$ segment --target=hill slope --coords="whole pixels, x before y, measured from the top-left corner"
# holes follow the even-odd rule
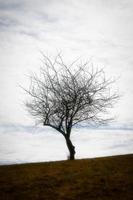
[[[38,200],[44,199],[45,200],[81,200],[96,200],[116,200],[120,198],[123,200],[129,200],[133,199],[133,155],[126,155],[122,156],[117,156],[102,158],[91,159],[87,159],[71,161],[65,161],[42,163],[26,164],[7,166],[0,166],[0,200],[22,200],[29,200],[33,199]]]

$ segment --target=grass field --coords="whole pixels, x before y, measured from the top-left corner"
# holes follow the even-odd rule
[[[133,199],[133,155],[124,155],[122,156],[116,156],[101,158],[90,159],[86,159],[71,161],[63,161],[43,163],[25,164],[5,166],[0,166],[0,200],[29,200],[33,199],[37,200],[71,200],[96,200],[129,200]]]

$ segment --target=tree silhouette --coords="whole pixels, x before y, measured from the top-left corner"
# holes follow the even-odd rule
[[[30,75],[31,83],[29,89],[24,90],[29,94],[30,98],[26,103],[26,106],[29,112],[45,126],[49,126],[55,129],[64,136],[70,154],[69,159],[72,160],[75,158],[75,148],[72,142],[70,137],[72,128],[77,124],[85,122],[88,123],[94,123],[99,124],[107,122],[109,118],[104,118],[103,112],[106,115],[108,108],[112,107],[118,97],[118,94],[114,92],[111,95],[111,87],[114,82],[106,79],[103,69],[96,69],[88,62],[82,62],[77,60],[69,65],[65,64],[61,55],[59,53],[54,60],[43,54],[43,65],[40,69],[40,75],[34,74]]]

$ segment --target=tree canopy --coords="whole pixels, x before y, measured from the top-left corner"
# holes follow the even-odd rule
[[[104,123],[113,118],[107,118],[106,114],[109,108],[112,108],[118,97],[117,91],[112,93],[112,85],[114,82],[114,80],[106,79],[105,74],[103,69],[94,68],[94,66],[89,62],[75,61],[69,65],[65,64],[61,55],[59,54],[52,60],[47,56],[43,54],[43,65],[40,69],[40,75],[34,74],[30,75],[31,83],[29,89],[25,91],[30,95],[30,99],[26,102],[26,106],[29,112],[45,126],[49,126],[55,129],[61,133],[65,137],[68,148],[70,152],[70,159],[74,159],[75,149],[71,142],[70,137],[71,131],[73,126],[77,124],[85,122],[88,123],[98,124]]]

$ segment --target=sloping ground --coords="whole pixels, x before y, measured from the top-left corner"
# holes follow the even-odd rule
[[[125,200],[129,200],[133,199],[133,155],[126,155],[122,156],[117,156],[102,158],[91,159],[87,159],[71,161],[64,161],[44,163],[26,164],[7,166],[0,166],[0,200],[29,200],[33,199],[37,200],[71,200],[96,200],[119,200],[117,199]]]

